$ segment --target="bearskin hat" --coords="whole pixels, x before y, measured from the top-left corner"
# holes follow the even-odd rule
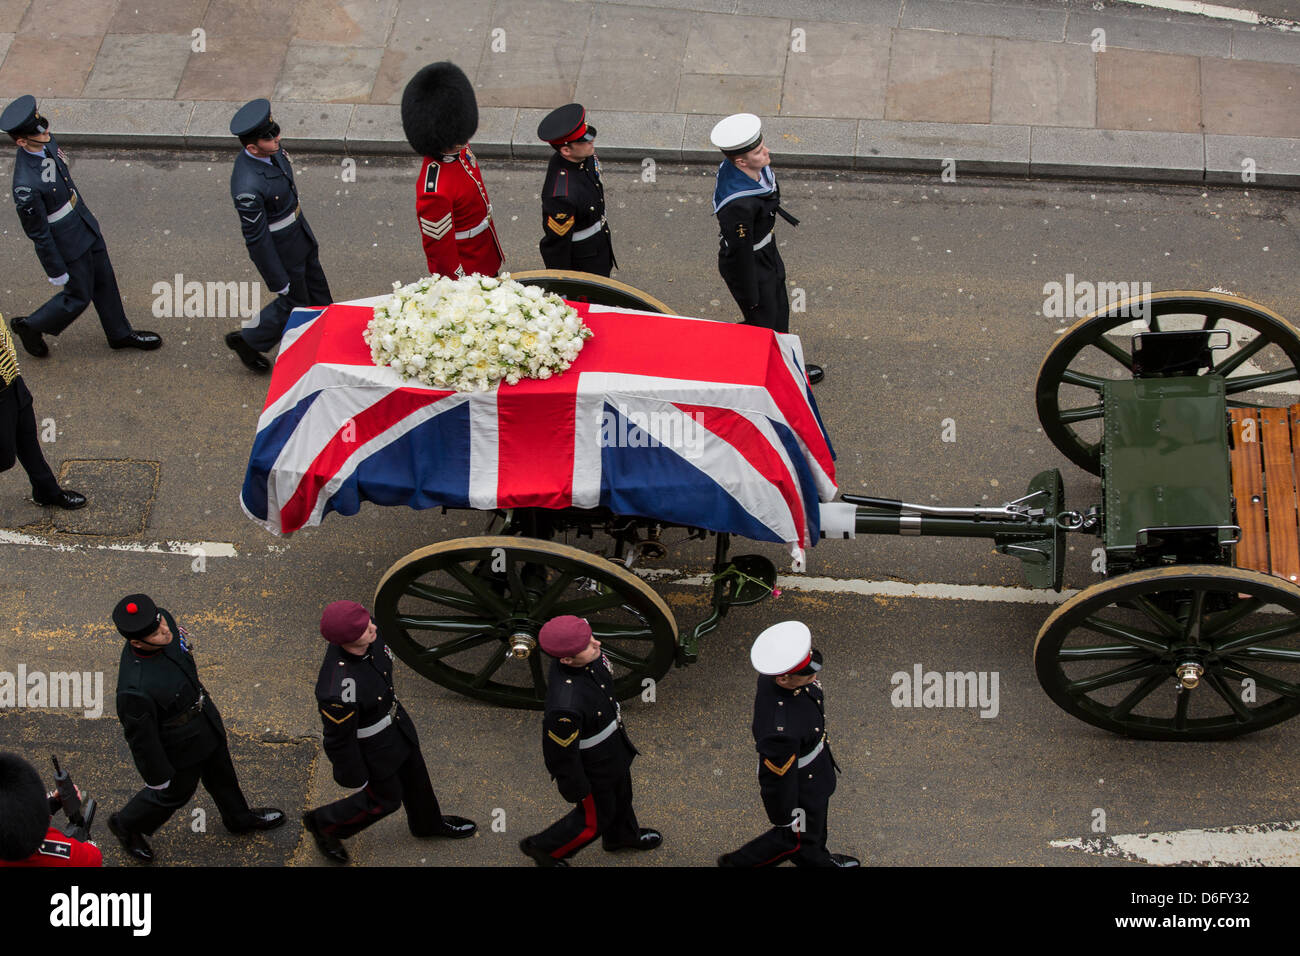
[[[0,756],[0,859],[11,861],[25,860],[37,851],[45,838],[50,822],[49,804],[39,775],[29,763],[13,754],[3,752]]]
[[[401,102],[401,118],[406,137],[416,152],[424,156],[447,154],[453,146],[468,142],[478,128],[478,106],[471,82],[464,72],[453,63],[444,61],[425,66],[407,83]]]

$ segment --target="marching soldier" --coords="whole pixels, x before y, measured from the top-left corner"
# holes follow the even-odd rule
[[[64,153],[49,132],[49,121],[38,112],[35,98],[27,94],[10,103],[0,115],[0,126],[17,144],[12,183],[16,209],[25,233],[34,243],[39,260],[51,284],[61,290],[30,316],[16,316],[10,324],[29,354],[41,359],[50,353],[43,334],[59,335],[93,302],[111,349],[157,350],[163,342],[157,333],[133,330],[125,314],[116,278],[99,224],[73,182]]]
[[[547,621],[537,638],[542,649],[554,658],[549,675],[543,725],[543,757],[563,799],[575,803],[574,809],[547,829],[520,842],[520,849],[540,866],[568,866],[567,858],[601,835],[605,850],[651,850],[661,845],[662,835],[656,830],[639,827],[632,805],[630,765],[637,752],[623,726],[620,706],[614,695],[611,669],[587,621],[569,614]]]
[[[225,335],[225,342],[251,371],[265,372],[271,365],[262,354],[277,346],[293,308],[329,305],[333,298],[319,259],[319,245],[301,209],[290,158],[280,143],[280,126],[272,118],[270,101],[258,98],[242,106],[231,120],[230,129],[244,147],[236,158],[230,181],[232,195],[248,252],[268,289],[277,297],[260,311],[257,321]]]
[[[588,272],[608,277],[617,264],[612,249],[612,236],[605,217],[605,204],[599,160],[595,153],[596,128],[587,124],[585,110],[580,104],[572,103],[552,111],[539,124],[537,135],[554,148],[542,190],[544,236],[540,242],[540,251],[546,268]]]
[[[758,774],[762,800],[773,829],[717,860],[720,866],[749,867],[776,865],[788,859],[799,866],[857,867],[860,861],[850,856],[828,853],[826,848],[828,801],[834,791],[839,768],[831,753],[826,730],[823,692],[818,679],[823,659],[820,652],[812,648],[810,630],[799,621],[785,621],[763,630],[751,648],[751,661],[759,674],[752,729],[759,756]]]
[[[146,838],[191,799],[201,781],[217,805],[225,828],[234,834],[273,829],[284,823],[284,814],[276,808],[250,809],[239,785],[220,714],[198,677],[188,632],[144,593],[125,596],[113,610],[113,622],[126,641],[121,655],[115,705],[129,747],[145,785],[123,809],[109,818],[109,828],[132,858],[151,863],[155,856]]]
[[[354,794],[304,814],[303,823],[325,856],[338,864],[350,862],[341,840],[357,833],[405,805],[409,831],[418,838],[438,836],[456,839],[472,837],[478,828],[470,819],[442,814],[420,748],[415,726],[396,698],[392,678],[392,651],[381,638],[366,608],[352,601],[337,601],[325,607],[319,630],[329,645],[319,675],[315,691],[322,717],[324,750],[332,765],[335,782],[356,789]]]
[[[477,160],[468,145],[478,126],[478,109],[473,87],[463,71],[448,61],[426,65],[407,83],[400,108],[404,132],[411,146],[424,157],[417,186],[416,212],[430,274],[457,278],[471,274],[494,276],[500,272],[504,256],[492,218],[492,208]]]
[[[33,500],[40,505],[74,510],[86,506],[87,498],[78,492],[62,489],[41,451],[31,394],[20,374],[16,352],[11,337],[0,315],[0,473],[12,468],[16,461],[22,464],[31,483]]]
[[[711,141],[727,158],[719,165],[713,203],[720,227],[719,271],[742,312],[742,323],[772,329],[780,333],[789,332],[789,310],[785,267],[774,240],[775,219],[778,214],[794,227],[799,221],[780,206],[780,191],[770,164],[770,154],[763,141],[760,119],[753,114],[743,113],[727,117],[713,126]],[[813,385],[822,380],[825,371],[818,365],[806,364],[809,380]]]

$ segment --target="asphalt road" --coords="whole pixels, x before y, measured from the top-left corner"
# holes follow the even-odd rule
[[[339,795],[320,752],[312,688],[323,648],[315,628],[322,605],[340,597],[368,601],[382,572],[403,555],[433,541],[480,533],[483,516],[373,508],[279,540],[244,518],[237,497],[267,380],[247,373],[221,342],[234,319],[152,315],[155,283],[255,280],[227,194],[230,158],[73,151],[75,179],[103,225],[131,318],[166,338],[159,353],[109,352],[93,315],[82,316],[43,361],[22,357],[39,419],[53,419],[58,434],[47,455],[92,502],[84,512],[50,517],[30,502],[20,470],[0,477],[0,524],[45,544],[0,544],[0,669],[102,671],[107,705],[98,721],[32,709],[4,714],[5,739],[37,761],[63,751],[80,784],[113,809],[139,784],[113,715],[112,694],[120,645],[108,614],[121,594],[147,589],[195,635],[200,672],[224,713],[250,800],[298,812]],[[1222,744],[1174,745],[1123,741],[1067,716],[1038,687],[1029,652],[1051,605],[877,597],[787,589],[776,601],[736,611],[704,642],[699,664],[667,675],[654,703],[630,702],[624,714],[643,755],[633,766],[639,818],[665,831],[665,845],[636,864],[703,865],[766,827],[753,776],[749,643],[762,627],[791,616],[808,621],[827,656],[828,719],[843,775],[831,809],[831,848],[877,864],[1113,865],[1047,845],[1053,839],[1087,835],[1100,807],[1110,834],[1296,819],[1298,722]],[[926,502],[995,504],[1016,496],[1039,469],[1061,466],[1072,505],[1098,502],[1099,482],[1068,464],[1040,432],[1033,406],[1034,374],[1064,323],[1039,315],[1050,280],[1149,281],[1155,289],[1226,287],[1292,317],[1300,316],[1298,196],[1274,191],[983,180],[798,173],[782,174],[784,202],[804,222],[779,233],[792,284],[806,293],[807,311],[793,318],[810,358],[828,369],[816,395],[837,450],[840,488]],[[398,689],[415,718],[444,811],[477,818],[484,832],[469,842],[424,844],[408,837],[400,812],[349,843],[357,863],[524,865],[515,843],[565,810],[540,761],[538,714],[494,709],[430,685],[399,665]],[[636,166],[605,169],[620,277],[688,314],[730,320],[734,308],[716,272],[711,168],[660,165],[653,183]],[[337,299],[375,295],[425,272],[411,205],[416,162],[361,162],[355,182],[341,182],[338,159],[295,155],[302,195]],[[824,543],[810,553],[808,574],[837,579],[1021,586],[1018,564],[979,542],[881,538]],[[178,814],[154,841],[165,864],[321,862],[296,825],[254,838],[230,838]],[[486,175],[512,270],[538,267],[540,164],[490,164]],[[892,707],[890,676],[919,664],[926,670],[997,672],[1001,698],[994,718],[970,708],[904,709]],[[28,312],[51,291],[12,213],[0,217],[0,310]],[[684,627],[706,615],[703,588],[665,583],[658,587]],[[107,549],[172,541],[228,543],[231,557]],[[1091,538],[1074,542],[1066,584],[1079,588],[1100,579],[1089,567]],[[708,555],[672,538],[665,568],[701,571]],[[622,862],[590,848],[578,858],[582,866]],[[107,860],[125,859],[103,829]],[[752,546],[787,567],[780,547]],[[944,419],[952,419],[957,440],[943,441]]]

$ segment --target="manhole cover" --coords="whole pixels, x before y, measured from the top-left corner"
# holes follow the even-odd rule
[[[80,492],[88,498],[87,507],[74,511],[53,508],[53,529],[63,533],[104,536],[131,537],[141,535],[146,529],[159,482],[160,463],[155,461],[125,460],[70,460],[64,462],[59,474],[59,482],[62,487]]]

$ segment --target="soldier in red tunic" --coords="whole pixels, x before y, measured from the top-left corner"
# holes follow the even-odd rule
[[[102,867],[102,853],[93,842],[68,835],[53,824],[52,815],[64,805],[57,791],[47,794],[35,769],[16,754],[2,753],[0,757],[0,867]],[[88,838],[88,823],[78,835]]]
[[[465,73],[448,61],[425,66],[407,83],[400,106],[404,131],[411,146],[424,157],[417,186],[417,216],[430,274],[457,277],[472,274],[497,275],[505,258],[491,217],[491,206],[478,164],[468,145],[478,126],[478,112],[475,94]]]

